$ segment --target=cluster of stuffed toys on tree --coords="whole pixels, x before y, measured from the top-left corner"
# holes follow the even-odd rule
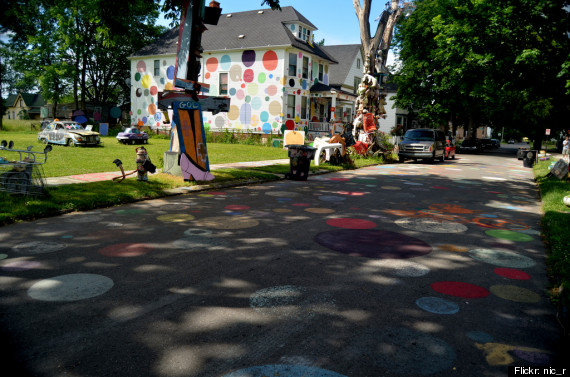
[[[369,66],[366,62],[364,70],[365,73],[361,82],[358,88],[358,97],[356,101],[356,113],[357,115],[353,123],[355,136],[359,135],[361,130],[368,134],[371,131],[368,129],[364,129],[365,124],[364,123],[365,114],[372,114],[372,119],[376,129],[380,118],[384,118],[386,113],[384,105],[386,105],[385,94],[380,93],[380,84],[377,78],[369,74]]]

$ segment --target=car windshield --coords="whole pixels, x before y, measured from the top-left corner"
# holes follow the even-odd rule
[[[433,131],[427,130],[408,130],[404,136],[404,140],[408,140],[427,141],[434,140],[434,135]]]
[[[76,123],[67,123],[69,124],[65,124],[65,129],[70,130],[83,130],[83,127],[80,125]]]

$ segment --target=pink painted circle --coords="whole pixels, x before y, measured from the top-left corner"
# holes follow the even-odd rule
[[[329,225],[335,227],[347,229],[370,229],[374,228],[378,225],[371,221],[355,218],[332,218],[334,219],[329,219],[325,222]]]
[[[490,292],[486,289],[482,287],[473,284],[461,282],[449,281],[442,281],[431,284],[431,288],[437,292],[448,295],[457,297],[468,298],[483,298],[488,296]]]
[[[102,255],[112,257],[132,257],[139,256],[147,254],[155,248],[147,244],[137,243],[120,243],[116,244],[110,245],[99,250],[99,253]]]
[[[530,280],[531,276],[527,273],[521,270],[510,268],[495,268],[494,271],[497,275],[510,279],[517,280]]]

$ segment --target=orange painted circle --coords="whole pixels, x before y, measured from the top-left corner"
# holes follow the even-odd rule
[[[151,104],[148,106],[148,110],[149,114],[153,115],[157,113],[156,112],[157,108],[155,104]]]
[[[214,57],[210,57],[212,58],[207,59],[206,63],[206,67],[207,71],[211,72],[215,72],[217,70],[218,66],[218,59]]]
[[[265,68],[269,71],[272,71],[276,69],[279,61],[277,55],[274,51],[271,50],[266,52],[263,56],[263,64]]]

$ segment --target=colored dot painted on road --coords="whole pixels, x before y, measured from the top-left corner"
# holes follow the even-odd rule
[[[283,198],[288,198],[297,197],[301,194],[295,192],[281,191],[271,191],[264,193],[269,196],[273,196]]]
[[[280,213],[289,213],[293,211],[291,209],[281,208],[276,208],[278,209],[273,209],[273,212]]]
[[[468,229],[465,225],[458,223],[447,221],[440,220],[429,218],[403,218],[395,221],[396,224],[404,228],[418,231],[434,233],[459,233],[464,232]]]
[[[494,340],[493,336],[487,333],[488,332],[478,331],[471,331],[466,334],[468,338],[469,338],[474,341],[482,343],[486,343],[491,342]]]
[[[98,222],[102,221],[103,217],[101,215],[97,214],[75,214],[64,217],[66,222],[77,223],[85,223]]]
[[[441,298],[433,297],[423,297],[416,300],[416,305],[422,309],[435,314],[456,314],[459,310],[459,306],[455,303]]]
[[[323,201],[330,202],[338,202],[345,201],[346,199],[346,198],[341,196],[327,195],[320,195],[322,196],[318,196],[318,199]]]
[[[120,210],[114,211],[114,213],[124,215],[138,214],[142,214],[148,212],[147,210],[143,209],[122,209]]]
[[[469,298],[483,298],[489,296],[489,291],[482,287],[473,284],[461,282],[451,281],[443,281],[439,282],[431,283],[431,288],[436,292],[456,297]]]
[[[0,260],[6,259],[8,256],[7,254],[2,254],[4,253],[0,254]]]
[[[400,277],[418,277],[423,276],[429,273],[430,271],[429,267],[418,263],[407,260],[399,259],[385,259],[376,264],[382,268],[392,272],[396,275]]]
[[[494,271],[497,275],[510,279],[517,280],[530,280],[531,276],[527,273],[523,271],[517,269],[507,268],[495,268]]]
[[[259,221],[249,217],[243,216],[219,216],[215,217],[210,217],[201,219],[195,223],[195,226],[208,228],[229,230],[230,229],[242,229],[254,227],[258,225]]]
[[[491,249],[474,249],[469,251],[469,255],[474,259],[500,267],[519,268],[526,268],[534,266],[536,263],[530,258],[507,250]]]
[[[342,182],[346,182],[350,180],[349,178],[329,178],[329,180],[334,181]]]
[[[310,207],[311,204],[309,203],[294,203],[291,205],[298,207]]]
[[[335,210],[326,208],[306,208],[305,211],[310,213],[321,214],[330,214],[336,212]]]
[[[363,350],[371,350],[365,354],[373,363],[375,368],[374,376],[389,375],[416,376],[436,374],[452,374],[451,369],[457,357],[452,347],[442,339],[426,333],[402,327],[387,327],[389,328],[366,329],[354,334],[354,340],[348,351],[352,354],[361,354]],[[449,369],[448,373],[442,372]]]
[[[228,205],[224,207],[225,209],[235,211],[247,210],[251,208],[250,206],[246,205]]]
[[[374,228],[378,225],[371,221],[355,218],[334,218],[332,219],[328,219],[326,222],[328,225],[339,228],[352,229],[370,229]]]
[[[17,260],[2,265],[1,268],[5,271],[14,271],[12,272],[20,271],[24,271],[34,269],[41,267],[41,262],[35,261],[21,260]]]
[[[502,229],[493,229],[485,232],[488,235],[497,238],[504,239],[517,242],[527,242],[535,239],[530,235],[518,232]]]
[[[120,243],[116,244],[110,245],[99,250],[99,254],[106,256],[113,257],[134,257],[148,254],[150,252],[155,248],[147,244],[139,243]]]
[[[534,292],[527,289],[511,285],[495,285],[490,287],[490,291],[496,296],[506,300],[523,303],[535,303],[540,301],[540,296]]]
[[[514,356],[531,363],[535,365],[540,365],[544,366],[552,364],[550,356],[541,352],[519,349],[514,348],[511,352]]]
[[[467,252],[469,249],[465,247],[453,245],[451,244],[440,244],[442,245],[438,245],[438,248],[444,251],[455,252]]]
[[[23,243],[14,246],[12,249],[15,253],[21,254],[32,255],[40,254],[49,253],[61,250],[68,246],[64,243],[49,241],[45,242],[39,241],[31,241]]]
[[[534,354],[537,360],[541,359],[545,360],[549,357],[540,350],[532,348],[523,347],[519,347],[507,344],[488,342],[483,344],[477,343],[475,344],[477,348],[484,351],[486,360],[489,365],[498,366],[506,366],[516,362],[512,355],[515,355],[515,350],[519,350],[519,355],[523,355],[523,351],[527,355]],[[540,358],[539,354],[545,355],[547,358]]]
[[[343,229],[319,233],[315,237],[316,242],[330,249],[353,256],[358,256],[370,258],[387,259],[405,259],[428,254],[432,251],[432,247],[423,241],[400,233],[379,230],[367,229]]]
[[[158,218],[156,219],[163,222],[183,222],[193,220],[195,217],[193,215],[187,214],[167,214],[156,217]]]
[[[346,376],[326,370],[314,367],[290,364],[275,364],[269,365],[258,366],[241,369],[225,375],[224,377],[275,377],[279,376],[296,377],[346,377]]]
[[[396,186],[382,186],[379,188],[386,190],[401,190],[401,188]]]
[[[106,292],[113,287],[114,283],[111,279],[101,275],[80,273],[76,274],[63,275],[42,280],[32,285],[27,292],[31,298],[42,301],[59,302],[68,302],[81,300],[98,296]]]

